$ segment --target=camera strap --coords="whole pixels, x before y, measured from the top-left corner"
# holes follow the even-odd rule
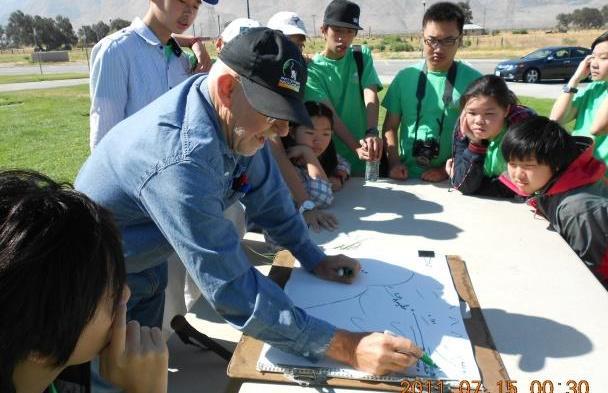
[[[442,115],[440,120],[438,120],[439,130],[438,140],[440,140],[442,134],[446,111],[452,99],[455,81],[457,73],[457,63],[453,61],[448,71],[442,99],[443,102]],[[415,127],[414,142],[418,140],[417,135],[421,116],[422,102],[425,96],[426,90],[428,68],[426,62],[425,62],[419,75],[416,92],[417,103]]]

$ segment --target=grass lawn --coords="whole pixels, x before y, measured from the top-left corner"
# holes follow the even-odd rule
[[[89,98],[88,85],[74,87],[40,90],[24,91],[0,94],[0,168],[28,168],[38,170],[58,180],[73,181],[80,167],[89,153]],[[535,109],[539,114],[548,115],[554,100],[521,97],[522,103]],[[380,126],[384,119],[385,111],[382,107],[380,115]],[[387,89],[383,89],[380,95],[381,100]]]
[[[31,82],[58,80],[72,79],[85,78],[89,77],[88,73],[54,73],[52,74],[42,74],[44,75],[36,74],[12,75],[0,75],[0,84]]]
[[[88,141],[89,137],[89,93],[87,85],[73,87],[52,89],[24,91],[0,94],[0,168],[26,168],[38,170],[58,180],[73,181],[80,167],[89,153]]]

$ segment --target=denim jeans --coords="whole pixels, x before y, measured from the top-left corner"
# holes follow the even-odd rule
[[[131,296],[127,304],[127,320],[137,320],[141,326],[157,327],[161,329],[165,297],[165,289],[167,285],[167,262],[137,273],[131,273],[127,275],[127,283],[131,292]],[[111,393],[120,392],[120,389],[112,385],[103,379],[99,373],[99,362],[97,357],[91,364],[91,393]]]

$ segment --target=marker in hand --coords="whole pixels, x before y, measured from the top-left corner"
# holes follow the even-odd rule
[[[428,366],[434,368],[439,368],[439,366],[435,364],[431,358],[426,352],[422,352],[422,356],[420,358],[421,361]],[[399,335],[389,330],[385,330],[384,333],[393,336],[397,337]]]
[[[336,270],[338,277],[351,277],[354,273],[354,271],[349,267],[341,267]]]

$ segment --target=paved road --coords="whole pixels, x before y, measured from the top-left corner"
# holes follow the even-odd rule
[[[0,92],[8,92],[24,90],[44,89],[48,89],[52,88],[72,86],[84,84],[88,84],[89,78],[81,78],[83,79],[78,79],[56,80],[52,81],[30,82],[20,83],[4,84],[0,84]]]
[[[89,71],[87,63],[67,63],[69,64],[49,65],[42,64],[42,70],[44,74],[59,73],[88,73]],[[0,75],[13,75],[36,74],[40,74],[40,68],[38,65],[32,66],[12,66],[0,65]]]
[[[561,90],[562,82],[556,83],[551,82],[536,84],[527,84],[519,82],[509,82],[509,87],[519,96],[527,96],[541,98],[549,98],[554,99],[558,97]],[[420,60],[375,60],[375,66],[382,82],[387,84],[391,82],[397,72],[406,67],[419,61]],[[0,92],[42,88],[50,88],[62,86],[71,86],[83,83],[88,83],[88,79],[78,79],[76,80],[54,81],[8,84],[0,85]],[[86,63],[79,63],[75,64],[51,65],[43,65],[43,72],[48,73],[88,72],[88,68]],[[502,60],[490,59],[473,59],[467,61],[475,68],[485,74],[493,73],[496,64]],[[0,66],[0,75],[33,74],[40,72],[38,66],[10,67],[6,67]]]

